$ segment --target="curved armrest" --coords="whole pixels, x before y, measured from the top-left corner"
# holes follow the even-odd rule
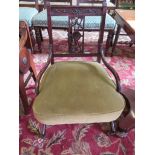
[[[120,93],[123,97],[125,101],[126,105],[125,106],[125,110],[124,108],[123,115],[124,117],[128,115],[130,111],[131,107],[130,104],[130,100],[129,102],[128,98],[122,91],[120,83],[120,78],[118,74],[112,66],[109,65],[111,64],[108,64],[104,58],[104,55],[102,51],[101,56],[101,58],[105,66],[110,70],[114,77],[116,82],[116,91]]]
[[[121,91],[120,78],[118,74],[112,66],[109,65],[111,64],[108,64],[104,58],[104,55],[102,51],[101,53],[101,58],[105,66],[110,70],[114,77],[116,82],[116,89],[118,92],[122,92]]]
[[[51,62],[51,60],[52,54],[50,53],[49,52],[47,62],[46,63],[41,70],[37,76],[36,81],[36,89],[35,89],[37,96],[39,93],[39,91],[40,81],[44,73],[48,67]]]

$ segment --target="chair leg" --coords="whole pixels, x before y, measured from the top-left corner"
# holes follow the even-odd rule
[[[112,43],[114,32],[113,30],[110,30],[108,33],[106,44],[105,52],[105,56],[109,55],[108,54],[108,50],[112,44]]]
[[[112,53],[111,53],[113,57],[113,54],[115,50],[116,45],[118,40],[121,28],[121,27],[122,26],[118,25],[115,37],[114,42],[112,48]]]
[[[112,48],[113,44],[114,36],[114,31],[112,31],[111,36],[110,45]]]
[[[42,40],[41,29],[37,27],[34,27],[35,31],[36,39],[37,45],[38,43],[38,49],[40,53],[41,51],[41,44]]]
[[[39,30],[41,41],[43,41],[42,31],[41,27]]]
[[[33,28],[32,27],[28,27],[28,25],[26,26],[28,37],[26,43],[25,47],[26,45],[26,47],[31,49],[32,52],[34,52],[35,40],[32,30]]]
[[[97,62],[100,63],[101,61],[101,56],[99,54],[97,57]]]
[[[133,47],[131,46],[135,43],[131,42],[129,43],[129,47]]]
[[[33,31],[32,33],[32,28],[30,26],[29,30],[30,34],[29,39],[30,37],[30,43],[33,54],[34,53],[34,49],[35,43],[36,42],[34,36]]]
[[[110,122],[111,129],[111,133],[114,134],[116,134],[116,129],[117,131],[116,127],[117,129],[116,124],[116,122],[114,121],[112,122]]]
[[[101,63],[101,56],[97,56],[97,62],[100,63]]]
[[[119,127],[118,122],[116,121],[112,121],[111,123],[110,121],[111,130],[107,133],[110,135],[117,136],[122,138],[127,136],[127,132],[124,130],[120,128]]]

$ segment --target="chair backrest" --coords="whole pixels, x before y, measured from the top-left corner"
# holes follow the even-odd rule
[[[103,0],[103,5],[99,7],[93,7],[95,6],[90,7],[86,6],[51,6],[49,0],[45,0],[46,5],[47,9],[47,20],[48,24],[49,42],[49,54],[51,54],[51,63],[54,63],[54,57],[75,56],[73,57],[95,56],[100,57],[100,55],[103,49],[103,40],[105,23],[105,19],[107,7],[106,4],[106,0]],[[68,53],[64,54],[54,53],[53,48],[54,44],[53,46],[52,26],[52,23],[51,16],[67,16],[68,18],[68,26],[67,24],[68,30]],[[100,30],[99,33],[97,49],[97,52],[91,53],[86,53],[84,50],[84,36],[85,28],[84,30],[85,24],[85,17],[87,16],[101,16]]]
[[[36,9],[39,10],[39,5],[38,0],[19,0],[20,3],[19,4],[20,7],[34,7],[34,5]]]
[[[29,52],[27,52],[26,45],[26,43],[28,39],[28,35],[27,26],[26,22],[22,21],[20,21],[19,24],[19,68],[20,72],[25,73],[29,70],[30,62],[28,58],[29,58]]]
[[[25,29],[26,32],[25,33],[27,34],[23,35],[20,36],[25,38],[25,40],[21,38],[20,37],[21,42],[20,40],[21,46],[22,44],[33,52],[34,51],[33,47],[33,43],[31,37],[29,27],[26,21],[24,20],[20,20],[19,25],[19,30],[24,32]],[[21,33],[18,35],[22,34],[22,32],[18,32]]]
[[[31,53],[26,47],[26,43],[30,35],[28,30],[30,29],[25,21],[20,21],[19,24],[19,88],[20,98],[22,102],[24,109],[25,114],[27,114],[28,113],[29,105],[26,92],[26,87],[28,83],[31,78],[32,76],[35,82],[36,80],[37,74],[33,60]],[[25,73],[30,73],[28,74],[27,74],[26,78],[24,77]]]
[[[31,67],[36,78],[37,75],[34,64],[32,59],[31,52],[32,49],[29,49],[25,46],[27,46],[27,42],[30,42],[29,44],[33,44],[31,42],[30,35],[29,28],[26,22],[24,21],[20,21],[19,24],[19,68],[22,73],[26,73],[29,69]]]

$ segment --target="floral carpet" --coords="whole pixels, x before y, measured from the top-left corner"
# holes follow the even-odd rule
[[[47,126],[46,137],[43,139],[39,137],[39,130],[42,126],[34,117],[30,109],[29,115],[20,115],[19,124],[19,142],[20,146],[19,147],[20,155],[134,155],[135,143],[134,144],[135,138],[134,139],[135,132],[134,128],[128,132],[126,137],[122,138],[107,135],[103,129],[105,124],[83,124],[65,125],[61,125]],[[135,69],[134,48],[123,45],[119,45],[117,48],[115,53],[113,57],[106,57],[106,61],[110,63],[114,67],[118,73],[121,79],[121,85],[134,89],[135,84],[134,75]],[[37,73],[42,67],[47,59],[47,55],[44,51],[43,54],[34,54],[33,56],[36,67]],[[80,60],[91,61],[96,59],[94,58],[56,58],[56,61],[61,61],[68,60],[66,61],[75,60]],[[27,92],[29,102],[33,104],[33,100],[35,99],[35,95],[34,90],[28,89]],[[55,49],[64,49],[63,43],[58,40],[54,43],[59,46]],[[29,83],[28,88],[35,87],[32,79]],[[44,47],[47,46],[45,42]],[[89,42],[88,45],[92,45]],[[87,47],[91,48],[90,46]]]

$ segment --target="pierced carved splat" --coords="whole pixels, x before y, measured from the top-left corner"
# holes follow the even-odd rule
[[[84,17],[70,17],[69,20],[69,33],[68,31],[69,39],[68,41],[69,45],[69,51],[72,53],[82,53],[84,50]]]

